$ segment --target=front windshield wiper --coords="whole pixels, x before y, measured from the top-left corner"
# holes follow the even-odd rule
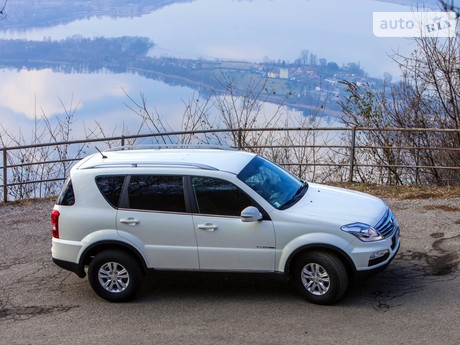
[[[304,182],[299,188],[293,196],[286,202],[277,209],[283,210],[286,209],[290,207],[299,201],[304,195],[308,189],[308,183]]]

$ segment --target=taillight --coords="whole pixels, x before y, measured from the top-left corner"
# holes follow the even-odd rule
[[[59,218],[60,214],[57,210],[53,210],[52,213],[51,217],[52,231],[52,236],[55,238],[59,238]]]

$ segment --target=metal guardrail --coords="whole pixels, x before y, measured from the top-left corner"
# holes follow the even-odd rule
[[[135,139],[161,137],[172,137],[185,135],[229,133],[236,135],[237,149],[244,150],[271,148],[299,148],[322,149],[342,149],[349,150],[349,158],[348,163],[285,163],[279,165],[290,166],[322,166],[349,167],[349,174],[348,181],[353,182],[355,167],[386,168],[427,169],[439,169],[460,170],[459,166],[437,166],[415,165],[399,165],[367,164],[356,162],[356,150],[367,149],[413,150],[460,151],[460,148],[442,147],[388,146],[356,145],[357,132],[374,131],[396,131],[454,133],[460,134],[460,129],[410,128],[383,128],[351,127],[322,127],[318,128],[312,127],[291,127],[287,128],[254,128],[246,129],[242,128],[230,129],[219,129],[184,131],[180,131],[123,136],[57,142],[29,145],[6,147],[1,148],[3,160],[2,171],[2,185],[0,185],[0,190],[3,190],[3,202],[8,202],[8,188],[13,186],[52,182],[65,180],[65,176],[57,178],[19,182],[20,183],[8,183],[8,169],[38,165],[75,162],[81,159],[81,157],[59,160],[42,161],[8,165],[8,152],[16,150],[50,147],[64,145],[68,145],[89,144],[101,142],[113,142],[119,141],[121,146],[125,146],[125,140]],[[243,145],[243,133],[248,132],[269,132],[310,131],[323,131],[350,132],[350,143],[346,145],[261,145],[247,146]]]

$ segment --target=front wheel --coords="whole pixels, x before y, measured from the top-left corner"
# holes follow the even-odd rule
[[[88,270],[88,279],[92,288],[100,297],[113,302],[123,302],[132,299],[139,289],[142,283],[143,277],[142,271],[137,261],[130,255],[124,252],[115,250],[108,250],[100,253],[91,261]]]
[[[293,271],[293,275],[294,283],[302,295],[309,301],[316,304],[332,304],[338,301],[344,294],[348,285],[348,274],[341,260],[336,256],[327,252],[317,251],[304,253],[296,260]]]

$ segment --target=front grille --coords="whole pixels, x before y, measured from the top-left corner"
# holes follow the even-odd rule
[[[385,238],[389,237],[394,231],[397,227],[396,221],[394,216],[390,209],[387,209],[387,210],[382,218],[374,227],[381,235]]]

